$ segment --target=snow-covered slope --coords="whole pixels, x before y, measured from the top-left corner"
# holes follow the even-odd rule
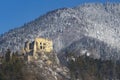
[[[107,44],[105,42],[101,41],[98,39],[86,36],[83,36],[81,39],[74,42],[69,46],[67,47],[62,50],[61,51],[59,55],[58,53],[58,56],[60,59],[62,63],[66,63],[64,62],[67,61],[67,55],[71,54],[75,54],[73,55],[77,57],[81,56],[86,55],[92,58],[96,59],[109,60],[109,59],[112,60],[118,60],[120,59],[120,55],[119,53],[120,51],[115,48],[111,47]]]
[[[58,52],[63,49],[69,46],[76,41],[80,40],[84,36],[92,37],[93,38],[101,41],[111,48],[117,48],[119,51],[120,47],[120,42],[119,44],[120,38],[120,3],[112,3],[106,4],[94,3],[91,3],[82,5],[72,8],[64,8],[55,10],[48,13],[30,22],[19,28],[18,28],[11,30],[0,36],[0,52],[4,52],[6,48],[10,48],[13,51],[19,50],[24,46],[24,42],[27,40],[34,40],[34,38],[39,37],[43,37],[52,39],[54,44],[54,49]]]

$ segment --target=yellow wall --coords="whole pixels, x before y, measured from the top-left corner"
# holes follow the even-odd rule
[[[28,42],[25,42],[25,50],[26,52],[30,52],[30,48],[29,50],[30,45],[30,41],[26,41]]]
[[[41,38],[36,38],[35,40],[34,47],[34,51],[38,52],[36,51],[41,52],[51,52],[53,49],[53,45],[52,41],[47,39]]]
[[[28,49],[30,48],[30,44],[31,44],[28,40],[25,44],[24,51],[22,52],[26,51],[24,52],[29,53],[32,51],[33,51],[33,56],[29,56],[29,54],[27,54],[28,56],[28,61],[32,61],[34,56],[34,59],[37,59],[38,58],[38,54],[36,53],[42,53],[40,52],[49,53],[52,51],[53,51],[53,45],[52,40],[47,39],[43,38],[35,38],[34,43],[32,44],[34,44],[32,49]]]

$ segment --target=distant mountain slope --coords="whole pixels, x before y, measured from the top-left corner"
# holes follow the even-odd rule
[[[86,55],[90,57],[95,59],[108,60],[119,60],[120,58],[120,51],[119,51],[116,49],[108,46],[108,44],[107,44],[102,41],[98,40],[98,39],[86,36],[83,36],[81,39],[74,42],[69,46],[65,48],[62,50],[61,51],[59,55],[58,53],[58,56],[63,64],[66,64],[68,59],[68,55],[73,54],[74,54],[75,57],[77,57],[81,56]]]
[[[120,42],[119,44],[120,38],[120,3],[98,4],[100,3],[89,3],[91,4],[86,4],[82,5],[72,8],[65,8],[52,11],[30,22],[19,28],[18,28],[11,30],[0,36],[0,52],[4,52],[6,48],[10,48],[13,51],[19,50],[24,46],[24,42],[27,40],[32,40],[37,37],[43,37],[52,39],[54,43],[54,49],[58,52],[62,49],[64,49],[75,41],[79,40],[84,36],[92,37],[104,42],[105,43],[110,47],[120,49]]]

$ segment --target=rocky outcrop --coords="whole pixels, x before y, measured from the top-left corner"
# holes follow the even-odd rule
[[[41,54],[43,55],[39,56],[39,59],[31,62],[26,63],[26,67],[24,68],[26,72],[25,71],[25,75],[28,75],[29,76],[27,80],[68,80],[70,79],[70,75],[69,70],[68,68],[60,64],[58,59],[56,55],[56,53],[53,53],[49,54]]]

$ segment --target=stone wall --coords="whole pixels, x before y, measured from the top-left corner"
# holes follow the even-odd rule
[[[35,58],[36,60],[39,55],[38,53],[51,53],[53,50],[53,45],[52,40],[47,39],[43,38],[34,38],[36,39],[32,42],[28,42],[30,41],[25,42],[25,46],[23,52],[24,50],[24,54],[28,56],[28,60],[30,61],[33,61]],[[31,54],[31,52],[32,52],[32,53]]]
[[[44,52],[48,53],[52,51],[53,49],[53,45],[52,41],[47,39],[41,38],[36,38],[34,42],[34,51],[39,52]]]

